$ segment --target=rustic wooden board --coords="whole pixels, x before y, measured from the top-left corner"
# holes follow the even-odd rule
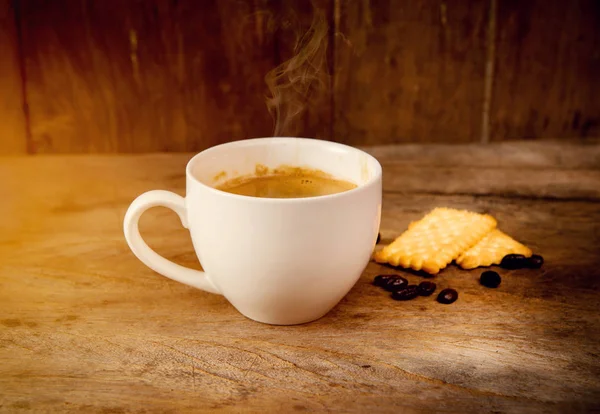
[[[335,37],[335,75],[334,104],[335,124],[334,139],[357,145],[368,145],[407,142],[477,142],[480,138],[481,129],[485,59],[485,38],[487,23],[487,1],[445,2],[434,0],[411,2],[396,0],[336,2],[335,15],[336,29],[341,33]]]
[[[452,265],[435,278],[439,288],[450,286],[461,292],[457,303],[444,307],[428,297],[400,304],[369,283],[374,275],[391,270],[372,263],[350,293],[333,311],[315,323],[292,327],[272,327],[242,318],[223,298],[177,284],[145,268],[129,251],[121,235],[122,218],[129,202],[140,192],[160,187],[184,194],[184,166],[190,154],[135,156],[47,156],[0,159],[0,193],[8,196],[0,206],[0,300],[3,312],[0,322],[0,411],[131,412],[267,412],[271,411],[418,412],[559,412],[600,410],[600,317],[598,313],[600,283],[600,202],[513,198],[493,196],[385,193],[381,234],[386,243],[432,207],[440,205],[492,212],[504,230],[546,257],[543,270],[502,271],[503,283],[494,291],[477,284],[478,271],[462,271]],[[146,212],[140,226],[149,244],[166,257],[188,266],[199,268],[187,231],[182,229],[176,215],[162,208]],[[384,164],[386,181],[397,182],[386,167],[384,150],[378,149]],[[408,273],[407,278],[418,283],[420,277]]]
[[[20,67],[17,30],[15,24],[15,13],[10,0],[0,0],[0,92],[0,154],[14,154],[25,153],[27,149],[27,142],[25,112],[22,88],[23,84]]]
[[[273,32],[268,30],[267,21],[260,12],[268,5],[266,0],[250,2],[236,0],[218,1],[203,1],[201,7],[193,0],[173,2],[161,0],[143,1],[108,1],[86,0],[79,2],[64,0],[49,2],[22,0],[23,49],[26,58],[28,78],[28,96],[31,114],[32,148],[34,152],[130,152],[199,150],[218,143],[247,137],[268,135],[272,129],[272,122],[266,109],[264,75],[273,65]]]
[[[59,0],[51,2],[1,0],[0,5],[0,53],[11,58],[2,60],[0,87],[3,93],[0,105],[0,153],[66,153],[196,151],[221,142],[273,134],[273,121],[267,111],[265,74],[283,60],[292,56],[297,34],[309,28],[314,10],[308,1],[241,0],[179,1],[158,0],[140,1]],[[600,82],[600,9],[594,0],[559,3],[476,0],[465,2],[384,0],[344,2],[336,0],[315,0],[317,8],[323,11],[330,27],[328,52],[331,90],[327,86],[318,89],[326,98],[312,102],[297,128],[290,129],[288,134],[331,139],[356,145],[387,144],[401,142],[478,142],[490,131],[492,141],[550,138],[587,140],[600,136],[600,107],[597,98]],[[484,99],[489,56],[494,62],[491,96]],[[17,7],[22,40],[19,46],[11,3]],[[484,114],[484,101],[491,97],[491,113]],[[487,37],[493,20],[496,28],[490,42]],[[21,72],[17,52],[20,46],[24,64]]]
[[[530,139],[549,137],[568,139],[596,137],[600,136],[600,52],[600,4],[593,0],[580,0],[567,2],[527,1],[504,1],[498,1],[496,56],[491,121],[491,140]]]
[[[484,145],[460,144],[447,144],[425,145],[412,144],[362,147],[384,164],[397,163],[408,165],[450,167],[474,167],[515,169],[523,168],[561,170],[599,169],[600,163],[600,140],[590,141],[588,145],[577,142],[551,141],[497,142]]]
[[[505,142],[479,146],[466,144],[460,145],[449,144],[428,146],[416,145],[389,146],[364,148],[383,163],[386,174],[384,178],[384,190],[398,193],[492,195],[525,198],[577,199],[600,200],[600,146],[596,144],[585,145],[554,142]]]

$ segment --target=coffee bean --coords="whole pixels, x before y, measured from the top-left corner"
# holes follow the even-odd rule
[[[376,286],[382,287],[391,279],[399,278],[400,276],[399,275],[391,274],[383,274],[376,276],[373,281],[373,284]]]
[[[537,269],[541,268],[544,262],[543,256],[539,255],[532,255],[528,260],[528,267],[533,269]]]
[[[499,274],[497,272],[493,271],[486,271],[481,274],[480,279],[480,283],[485,286],[490,288],[494,288],[498,287],[501,282],[501,278]]]
[[[437,287],[435,283],[427,281],[422,281],[418,286],[418,294],[421,296],[428,296],[432,295],[436,288]]]
[[[509,254],[504,256],[501,262],[500,267],[511,270],[524,268],[528,267],[529,262],[527,258],[523,255],[519,254]]]
[[[450,304],[456,301],[458,297],[458,294],[456,290],[449,288],[445,289],[443,289],[439,294],[437,298],[437,302],[444,304]]]
[[[376,244],[379,244],[381,239],[381,235],[382,234],[378,233]]]
[[[392,299],[400,301],[404,301],[413,299],[417,297],[418,295],[418,289],[417,285],[409,285],[401,289],[393,292],[392,295]]]
[[[399,290],[407,286],[408,284],[408,280],[402,277],[398,276],[396,278],[390,279],[383,285],[382,284],[382,288],[386,290],[391,292]]]
[[[400,287],[408,285],[408,281],[401,276],[394,274],[383,274],[375,277],[373,281],[374,285],[378,286],[390,291],[396,290],[396,287]]]

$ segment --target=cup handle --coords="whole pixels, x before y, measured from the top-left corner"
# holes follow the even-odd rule
[[[140,234],[138,225],[140,217],[147,209],[158,206],[167,207],[177,213],[183,226],[187,229],[187,211],[184,198],[172,192],[160,190],[154,190],[142,194],[135,199],[129,207],[124,217],[124,234],[127,242],[134,255],[147,266],[160,274],[178,282],[212,293],[222,294],[204,272],[184,267],[166,259],[158,254],[147,245]]]

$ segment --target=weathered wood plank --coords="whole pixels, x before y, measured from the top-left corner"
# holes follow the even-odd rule
[[[578,142],[550,141],[519,141],[492,143],[484,145],[462,144],[446,144],[427,145],[411,144],[362,147],[382,162],[397,162],[406,165],[429,165],[445,167],[457,166],[472,167],[497,168],[544,168],[560,170],[567,169],[600,169],[600,140],[586,144]]]
[[[265,326],[243,318],[220,296],[204,293],[170,281],[143,267],[129,251],[120,233],[125,208],[137,193],[152,188],[166,188],[183,194],[185,154],[126,157],[28,157],[0,159],[0,192],[11,196],[0,205],[0,300],[3,310],[0,333],[0,408],[9,412],[40,411],[90,412],[273,411],[312,411],[340,410],[345,412],[452,411],[546,412],[587,411],[600,408],[599,317],[600,261],[596,248],[600,243],[600,204],[595,202],[532,200],[452,195],[385,194],[381,231],[385,243],[430,209],[440,205],[492,212],[504,230],[546,257],[543,270],[501,271],[504,281],[497,290],[484,289],[477,282],[478,272],[449,267],[434,279],[440,288],[451,286],[461,293],[457,303],[445,307],[426,297],[400,304],[369,283],[375,274],[391,270],[372,263],[349,295],[327,316],[311,324],[292,327]],[[144,215],[141,230],[151,245],[166,257],[185,265],[198,266],[189,237],[173,213],[155,208]],[[420,277],[407,273],[409,280],[418,282]],[[46,181],[33,180],[42,173]]]
[[[380,160],[384,169],[384,190],[392,192],[407,193],[493,195],[516,197],[600,200],[600,144],[568,144],[544,141],[540,142],[494,143],[487,145],[410,145],[364,148]]]
[[[600,136],[600,103],[597,97],[600,93],[600,4],[593,0],[579,0],[566,2],[524,1],[498,1],[496,63],[491,118],[491,138],[496,141],[545,138],[584,139]]]
[[[0,154],[16,154],[27,153],[27,143],[24,95],[22,90],[23,84],[19,58],[18,37],[15,22],[15,12],[10,0],[0,0],[0,130]]]
[[[491,195],[518,197],[600,200],[600,170],[563,170],[519,168],[513,169],[497,168],[467,167],[407,166],[400,163],[384,163],[383,167],[387,174],[384,180],[384,190],[403,193],[415,193]]]
[[[335,80],[334,99],[335,123],[334,140],[359,145],[387,144],[409,142],[476,142],[480,140],[485,59],[485,33],[487,22],[487,2],[475,0],[466,2],[440,2],[436,0],[413,2],[394,0],[336,2],[335,17],[337,34],[335,46]]]
[[[273,66],[273,36],[261,11],[267,7],[267,0],[251,2],[235,0],[198,2],[191,0],[173,2],[164,0],[132,1],[63,0],[50,2],[22,0],[23,49],[26,57],[33,148],[36,153],[195,151],[222,142],[254,136],[267,136],[272,129],[272,122],[266,109],[264,76]]]

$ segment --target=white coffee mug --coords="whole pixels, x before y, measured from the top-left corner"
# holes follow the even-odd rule
[[[367,265],[375,245],[380,222],[382,198],[382,169],[377,159],[362,151],[339,143],[303,138],[261,138],[233,142],[209,148],[193,157],[186,167],[186,197],[160,190],[146,192],[133,201],[124,218],[124,235],[133,253],[148,267],[169,278],[212,293],[222,294],[240,313],[253,320],[269,324],[286,325],[305,323],[322,317],[344,297],[356,282]],[[214,187],[232,177],[254,173],[258,163],[270,168],[287,165],[321,170],[337,178],[358,184],[355,189],[335,194],[305,198],[262,198],[237,195],[218,190]],[[141,238],[137,222],[144,211],[155,206],[169,207],[178,214],[184,227],[189,228],[194,248],[205,272],[184,268],[158,255]]]

